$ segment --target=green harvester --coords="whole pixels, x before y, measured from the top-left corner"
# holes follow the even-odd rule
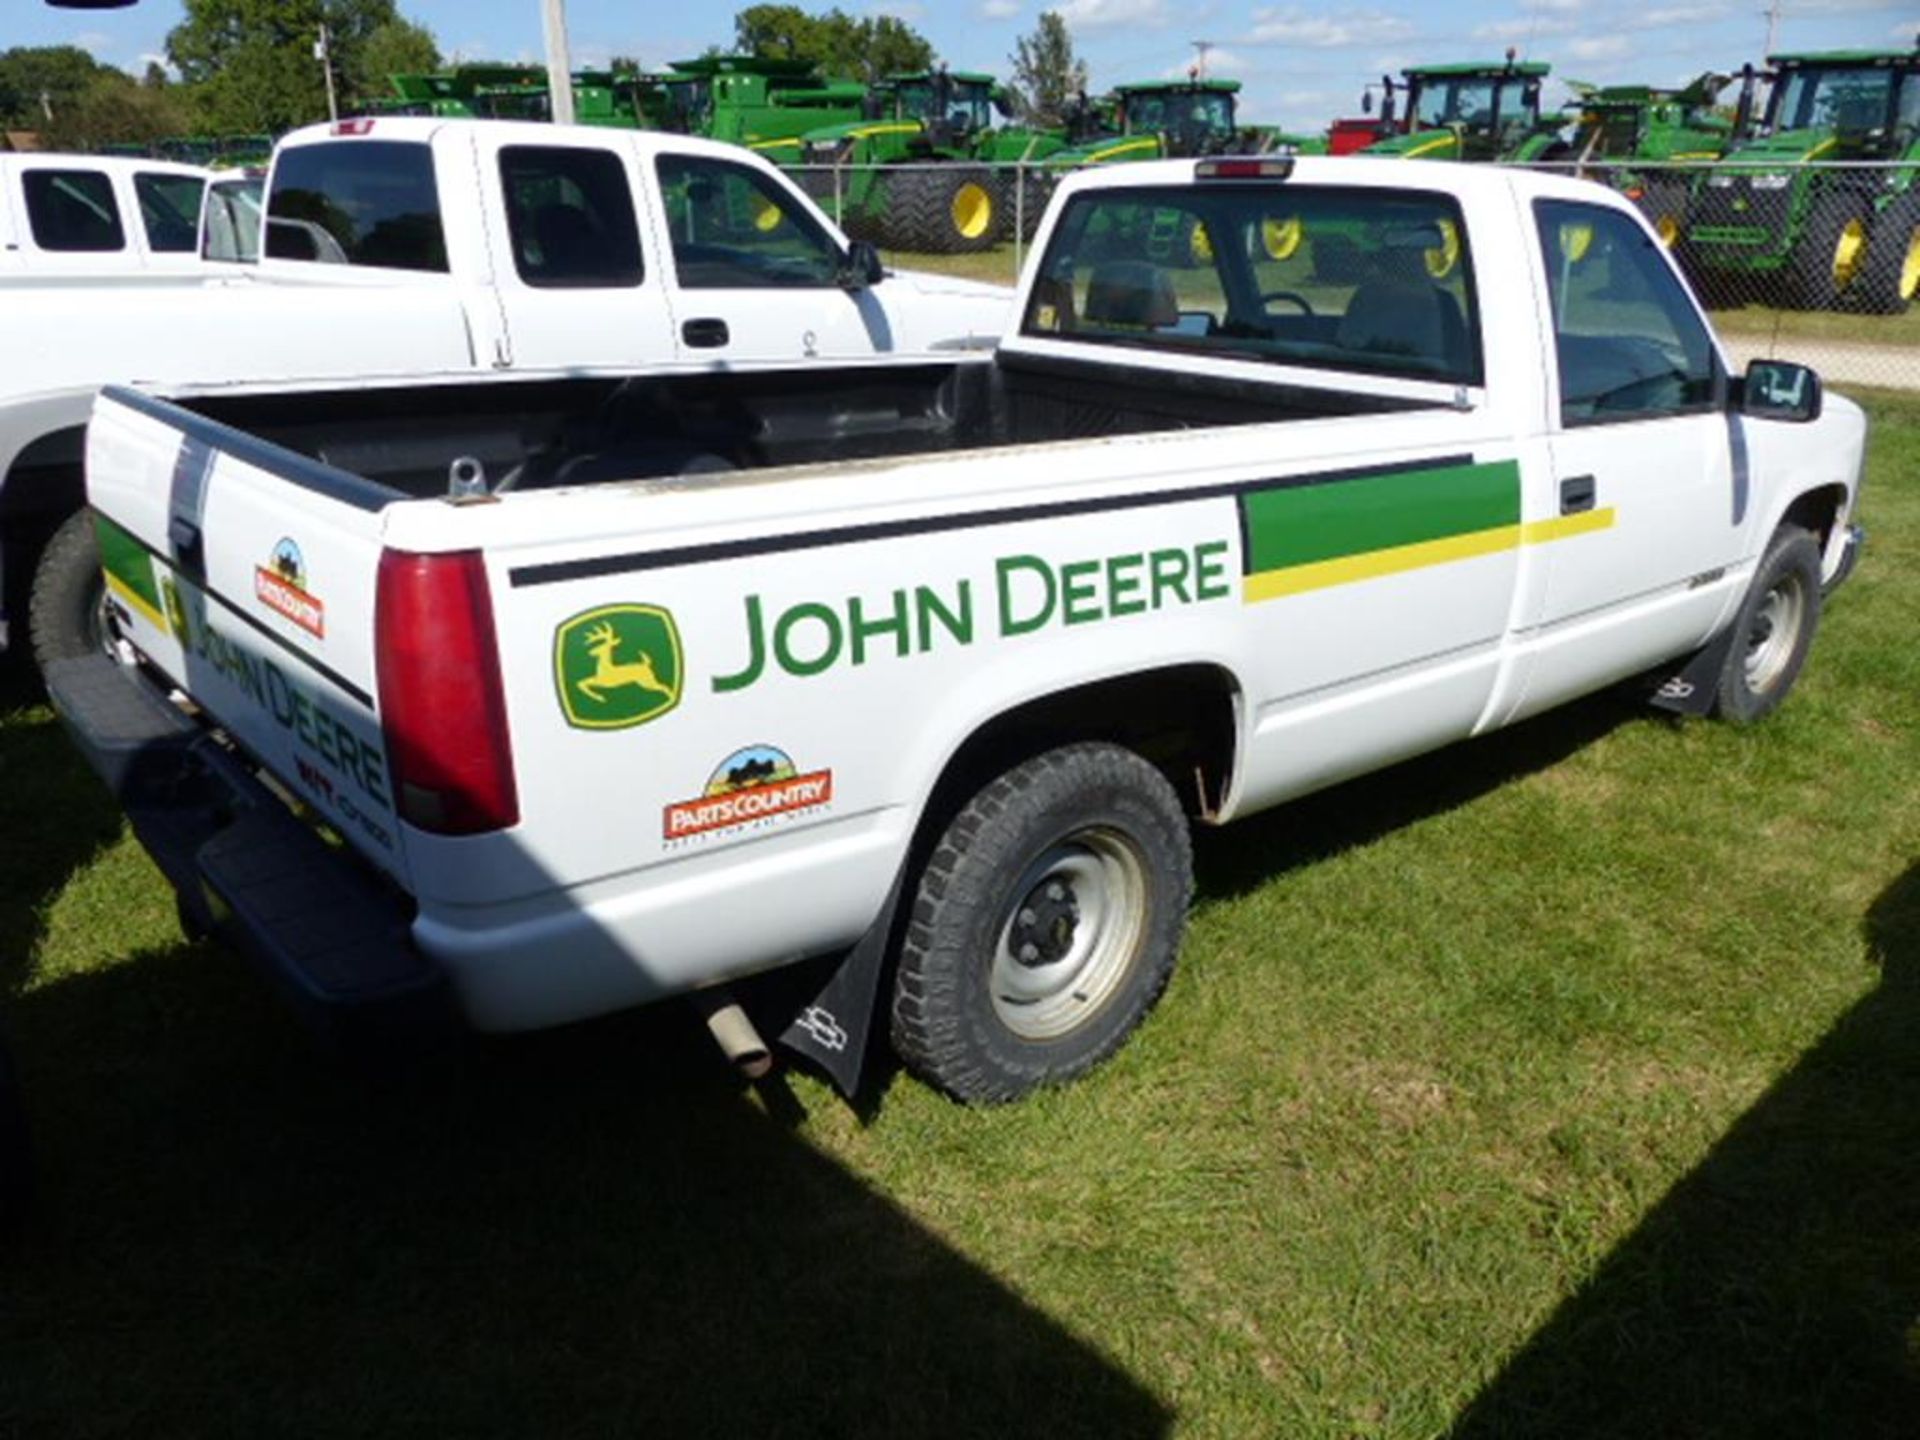
[[[1844,51],[1770,56],[1772,87],[1764,115],[1751,137],[1728,152],[1724,165],[1697,180],[1691,194],[1682,252],[1694,273],[1714,292],[1808,308],[1890,313],[1904,312],[1920,292],[1920,79],[1920,47],[1905,51]],[[1858,168],[1820,169],[1816,162],[1883,162]]]

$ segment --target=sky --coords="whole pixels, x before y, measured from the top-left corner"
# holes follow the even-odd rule
[[[1552,62],[1555,77],[1603,83],[1681,83],[1708,69],[1731,71],[1762,56],[1769,30],[1763,0],[1650,0],[1622,5],[1596,0],[1506,0],[1481,6],[1454,0],[1355,0],[1348,4],[1252,4],[1218,0],[1054,0],[900,0],[888,5],[839,0],[850,13],[894,14],[919,28],[952,67],[1006,74],[1016,37],[1032,30],[1040,9],[1059,9],[1090,68],[1094,91],[1122,81],[1184,74],[1207,41],[1207,73],[1243,81],[1242,120],[1304,130],[1321,128],[1334,115],[1357,114],[1362,86],[1382,73],[1412,63],[1498,58],[1510,44],[1526,58]],[[603,64],[615,53],[658,65],[730,41],[735,4],[693,6],[650,0],[566,0],[575,65]],[[164,35],[182,16],[180,0],[148,0],[126,11],[55,10],[32,0],[1,0],[0,46],[73,43],[136,73],[164,50]],[[401,11],[433,31],[444,52],[471,59],[537,60],[543,55],[539,0],[400,0]],[[1777,50],[1907,47],[1920,29],[1920,0],[1780,0]]]

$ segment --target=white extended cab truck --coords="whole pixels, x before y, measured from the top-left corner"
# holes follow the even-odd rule
[[[740,148],[684,137],[532,123],[402,118],[348,121],[296,131],[278,145],[267,181],[267,240],[258,263],[213,265],[187,250],[196,274],[0,286],[0,316],[9,340],[0,350],[0,647],[25,617],[30,580],[50,535],[82,505],[81,460],[86,417],[101,383],[167,384],[375,378],[448,372],[649,365],[681,359],[819,361],[990,344],[1007,324],[1009,288],[912,272],[884,273],[871,247],[854,247],[776,167]],[[215,258],[245,252],[230,210],[210,213],[206,247]],[[70,175],[47,193],[84,216]]]
[[[1117,1048],[1168,982],[1190,892],[1189,823],[1219,824],[1638,675],[1662,679],[1669,704],[1751,720],[1781,701],[1803,664],[1826,591],[1851,564],[1864,417],[1800,367],[1771,362],[1735,378],[1664,248],[1627,201],[1590,184],[1516,170],[1326,159],[1146,163],[1071,178],[1053,200],[1011,329],[994,353],[806,367],[471,379],[323,393],[288,387],[165,399],[117,388],[94,411],[87,467],[118,645],[49,667],[57,707],[180,892],[185,924],[224,930],[335,1032],[399,1029],[446,1006],[488,1032],[550,1026],[665,997],[714,987],[820,956],[818,985],[777,1016],[789,1040],[851,1084],[883,984],[893,1044],[913,1069],[963,1099],[1001,1100],[1080,1073]],[[1167,239],[1204,224],[1210,260],[1174,267]]]

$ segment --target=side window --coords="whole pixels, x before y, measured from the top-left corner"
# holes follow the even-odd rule
[[[537,287],[632,287],[642,282],[643,266],[632,195],[620,157],[608,150],[512,145],[501,150],[500,169],[509,232],[517,273],[526,284]]]
[[[1611,209],[1559,201],[1537,201],[1535,213],[1549,279],[1561,392],[1561,421],[1565,425],[1605,423],[1696,411],[1713,405],[1717,387],[1711,337],[1656,243],[1627,216]]]
[[[750,167],[705,158],[664,155],[656,160],[678,283],[683,288],[822,288],[836,285],[843,255],[830,234],[771,179]]]
[[[268,203],[266,253],[271,258],[445,273],[448,265],[431,152],[425,144],[393,141],[347,140],[288,148],[277,159]]]
[[[200,207],[205,181],[190,175],[143,172],[136,174],[133,182],[149,247],[156,253],[189,253],[196,249]]]
[[[210,187],[206,200],[206,222],[202,253],[204,259],[250,263],[258,259],[259,249],[261,186],[257,180],[217,182]]]
[[[37,247],[48,252],[113,252],[125,249],[126,239],[108,175],[92,170],[35,169],[24,171],[22,182],[32,236]]]

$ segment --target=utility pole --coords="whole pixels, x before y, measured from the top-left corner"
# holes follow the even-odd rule
[[[1196,62],[1194,68],[1194,75],[1196,79],[1205,79],[1207,72],[1207,59],[1208,53],[1214,46],[1214,42],[1204,39],[1197,39],[1189,42],[1196,52]]]
[[[1767,20],[1767,29],[1765,47],[1762,53],[1763,62],[1775,52],[1778,26],[1782,17],[1784,6],[1781,0],[1771,0],[1764,12]]]
[[[321,63],[325,81],[330,122],[337,122],[339,117],[335,84],[331,63],[328,28],[323,20],[319,25],[318,36],[313,49],[314,58]]]
[[[564,0],[542,0],[551,118],[556,124],[573,124],[575,117],[574,99],[571,82],[571,66],[564,6]]]

